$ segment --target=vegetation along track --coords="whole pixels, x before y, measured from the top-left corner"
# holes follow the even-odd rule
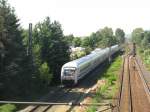
[[[106,65],[104,64],[102,64],[93,71],[89,73],[85,79],[81,80],[79,84],[66,94],[64,94],[64,96],[59,100],[62,102],[70,102],[70,105],[55,105],[46,112],[67,112],[76,111],[75,108],[75,107],[80,105],[80,101],[81,103],[83,99],[87,97],[91,89],[97,82],[99,74],[104,66]]]
[[[136,58],[128,55],[124,57],[124,64],[122,72],[122,77],[120,93],[119,104],[119,110],[117,111],[124,112],[149,112],[150,108],[150,96],[149,87],[148,87],[143,75],[144,75],[141,70],[141,68]]]
[[[70,112],[75,109],[76,106],[81,104],[79,103],[87,96],[91,89],[97,82],[97,77],[99,77],[99,73],[103,71],[100,70],[104,70],[101,68],[105,67],[105,66],[106,61],[104,64],[102,64],[93,71],[89,73],[85,79],[81,80],[79,84],[75,87],[71,88],[65,87],[60,90],[54,93],[57,93],[47,99],[46,103],[40,104],[36,106],[30,106],[20,112],[61,112]],[[53,103],[48,103],[50,102],[55,102]]]

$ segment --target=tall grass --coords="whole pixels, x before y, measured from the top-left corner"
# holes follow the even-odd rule
[[[137,51],[140,56],[142,59],[142,60],[146,66],[149,71],[150,69],[150,49],[144,49],[138,48],[138,51]]]
[[[107,66],[106,67],[103,73],[100,73],[101,78],[100,76],[99,80],[101,80],[102,79],[106,81],[106,83],[100,87],[96,93],[95,94],[93,98],[93,101],[91,101],[95,103],[99,103],[105,98],[103,97],[107,98],[106,97],[111,99],[112,98],[114,97],[115,93],[116,93],[118,88],[118,84],[115,82],[117,81],[119,72],[121,67],[122,61],[122,60],[121,56],[118,56],[118,57],[114,59],[111,65]],[[97,107],[96,106],[92,106],[88,108],[87,111],[88,112],[95,112]]]

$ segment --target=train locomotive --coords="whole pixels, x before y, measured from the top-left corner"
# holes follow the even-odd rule
[[[61,80],[62,84],[67,84],[76,85],[80,79],[81,79],[85,76],[91,71],[104,61],[109,58],[110,55],[112,55],[118,51],[119,51],[120,48],[119,45],[115,45],[108,48],[107,46],[107,48],[96,51],[94,51],[90,54],[83,57],[69,62],[63,65],[61,71]]]

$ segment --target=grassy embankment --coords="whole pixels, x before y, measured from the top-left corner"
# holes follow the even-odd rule
[[[141,58],[147,69],[150,71],[150,49],[144,50],[142,50],[142,49],[138,47],[137,52],[138,54]]]
[[[121,66],[122,62],[122,60],[121,56],[118,56],[118,57],[114,59],[111,65],[106,66],[104,71],[105,72],[101,73],[99,80],[104,80],[105,83],[99,87],[92,99],[94,100],[91,102],[96,103],[100,103],[104,101],[102,100],[109,99],[113,99],[113,98],[117,92],[119,87],[118,81],[117,80],[119,79],[118,76]],[[87,110],[87,112],[95,112],[97,109],[97,107],[95,106],[90,106]]]

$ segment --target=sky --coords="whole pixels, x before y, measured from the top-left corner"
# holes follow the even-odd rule
[[[34,26],[38,22],[42,21],[48,16],[50,17],[52,21],[55,20],[59,21],[62,26],[65,35],[72,34],[76,36],[87,36],[91,34],[91,33],[103,28],[106,26],[110,27],[115,31],[116,28],[122,28],[125,32],[126,34],[130,34],[134,28],[141,27],[146,30],[150,30],[150,5],[149,7],[150,1],[148,0],[8,0],[8,2],[11,6],[15,8],[15,12],[19,19],[22,27],[27,28],[29,23],[33,23]]]

